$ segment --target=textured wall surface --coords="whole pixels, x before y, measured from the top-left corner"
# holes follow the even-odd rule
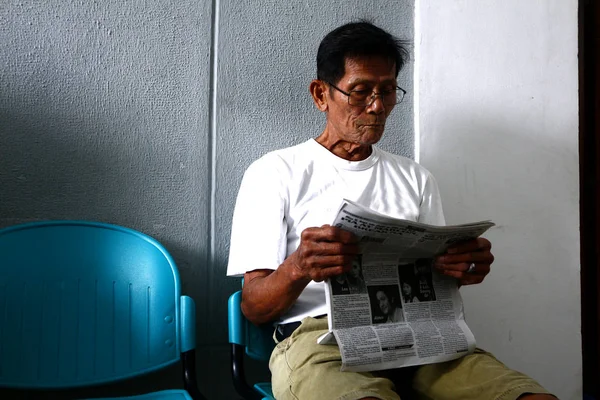
[[[492,241],[496,260],[484,284],[461,289],[468,321],[481,347],[491,351],[503,362],[534,377],[564,400],[582,399],[579,234],[577,0],[558,0],[531,2],[516,0],[427,1],[418,2],[416,17],[420,57],[416,61],[420,79],[420,160],[438,179],[448,223],[459,223],[480,219],[491,219],[498,225],[485,235]]]
[[[216,111],[217,115],[214,133],[215,155],[215,200],[215,271],[225,271],[231,220],[236,195],[243,172],[250,163],[269,151],[300,143],[321,133],[324,127],[325,116],[315,109],[308,88],[310,81],[316,77],[316,52],[321,39],[327,32],[348,21],[366,17],[400,37],[412,38],[412,2],[355,3],[351,6],[312,0],[301,2],[263,1],[258,9],[255,2],[224,0],[221,4],[219,20]],[[399,81],[410,93],[405,101],[397,106],[389,118],[382,146],[391,151],[408,156],[413,156],[412,62],[401,73]],[[219,285],[222,281],[219,275],[212,283]],[[215,304],[215,310],[221,313],[220,305]],[[228,291],[240,286],[236,283]]]
[[[315,76],[315,51],[324,33],[355,18],[368,18],[400,37],[413,38],[413,1],[348,2],[214,1],[34,1],[2,1],[0,13],[0,227],[28,221],[54,219],[88,219],[124,225],[147,233],[166,245],[180,268],[184,292],[195,299],[198,313],[199,379],[208,397],[216,400],[233,398],[228,367],[229,351],[226,342],[226,298],[239,287],[239,281],[225,277],[231,215],[242,172],[250,162],[270,150],[300,142],[321,133],[325,117],[315,110],[308,93],[308,84]],[[412,63],[402,72],[399,82],[409,93],[404,103],[396,108],[382,145],[387,149],[408,156],[413,156]],[[180,385],[179,369],[173,368],[165,375],[145,377],[133,385],[117,385],[122,394]],[[112,394],[117,388],[97,388],[92,395]],[[261,376],[265,369],[251,369]]]

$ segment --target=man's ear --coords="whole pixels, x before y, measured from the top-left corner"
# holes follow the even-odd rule
[[[328,94],[329,94],[327,85],[323,81],[314,79],[310,84],[309,89],[312,96],[314,102],[316,106],[320,111],[324,112],[328,111],[328,99],[329,101]]]

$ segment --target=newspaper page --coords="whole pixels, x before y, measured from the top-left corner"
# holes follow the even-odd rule
[[[329,332],[318,339],[320,344],[338,344],[342,357],[342,371],[370,371],[447,361],[461,357],[475,350],[475,338],[465,322],[462,301],[455,279],[438,273],[432,266],[434,257],[443,253],[451,244],[476,238],[495,224],[489,221],[450,226],[434,226],[388,217],[345,199],[333,225],[354,233],[360,240],[360,253],[354,261],[351,271],[328,281],[326,286]]]

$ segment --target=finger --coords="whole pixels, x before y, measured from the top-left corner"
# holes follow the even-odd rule
[[[464,276],[477,275],[481,275],[486,276],[491,270],[490,265],[488,264],[462,263],[458,264],[453,264],[436,266],[436,269],[440,272],[452,272],[451,276],[461,278]],[[474,265],[474,269],[470,269],[472,264]],[[471,272],[468,271],[471,270]]]
[[[452,271],[465,273],[469,270],[471,263],[462,263],[458,264],[448,264],[436,265],[436,269],[441,272],[442,271]],[[481,264],[475,263],[475,269],[468,274],[472,274],[487,275],[491,270],[490,264]]]
[[[447,254],[456,254],[469,252],[473,252],[479,250],[485,249],[489,250],[491,249],[491,245],[490,241],[482,237],[474,239],[455,244],[451,246],[447,249]]]
[[[310,274],[311,279],[316,282],[320,282],[326,279],[332,278],[342,274],[348,272],[349,269],[344,266],[338,266],[332,266],[324,268],[316,269],[312,270]]]
[[[303,264],[303,268],[308,269],[324,269],[339,266],[343,268],[345,272],[351,268],[354,257],[351,255],[341,255],[316,255],[305,258]]]
[[[322,242],[330,242],[353,243],[358,243],[358,238],[352,233],[339,228],[328,225],[324,225],[320,227],[312,227],[304,230],[301,235],[301,240],[307,240]]]
[[[489,273],[489,269],[486,273],[485,271],[468,273],[464,271],[462,271],[447,269],[449,270],[440,270],[439,272],[444,275],[450,276],[459,279],[469,279],[472,277],[484,277]]]
[[[336,242],[304,242],[300,249],[302,256],[306,258],[314,256],[350,256],[350,261],[359,253],[359,247],[357,243],[347,244]]]
[[[469,273],[469,274],[459,271],[449,270],[439,271],[444,275],[456,278],[461,285],[468,285],[480,283],[485,279],[486,274]]]
[[[436,257],[434,264],[445,264],[468,263],[474,262],[477,263],[486,263],[490,264],[494,261],[494,257],[492,253],[487,249],[483,250],[470,252],[467,253],[451,254],[446,254]]]
[[[475,269],[470,272],[468,272],[470,264],[457,264],[451,266],[447,268],[436,268],[438,272],[458,278],[463,278],[464,276],[477,275],[485,276],[491,272],[490,266],[487,264],[476,264]]]
[[[285,261],[290,265],[292,265],[297,274],[302,277],[310,280],[321,281],[329,277],[341,274],[349,271],[352,267],[352,260],[356,257],[352,255],[337,254],[331,255],[314,254],[310,255],[304,250],[299,248],[296,252],[292,253]]]
[[[323,235],[323,240],[325,241],[347,243],[358,243],[359,241],[358,237],[354,233],[347,231],[343,229],[328,225],[321,226],[321,232]]]

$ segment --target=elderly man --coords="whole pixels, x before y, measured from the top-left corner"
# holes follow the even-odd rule
[[[459,360],[410,368],[364,373],[340,372],[341,359],[338,347],[315,344],[318,337],[328,330],[323,280],[349,272],[358,250],[356,238],[350,233],[328,225],[333,219],[344,197],[382,213],[399,218],[440,225],[445,223],[437,184],[430,173],[412,160],[388,153],[374,146],[383,136],[386,120],[396,105],[402,101],[405,91],[397,85],[397,76],[409,55],[402,43],[383,30],[367,22],[345,24],[331,32],[321,41],[317,56],[317,78],[310,83],[310,92],[317,108],[326,114],[325,128],[318,137],[292,147],[272,152],[255,161],[244,174],[233,218],[228,275],[245,277],[242,295],[242,312],[254,324],[275,323],[277,344],[270,361],[274,394],[277,399],[387,399],[399,399],[407,389],[422,399],[555,399],[534,380],[507,368],[488,353],[480,350]],[[490,241],[481,238],[456,245],[436,260],[435,266],[440,273],[456,278],[460,285],[479,284],[489,272],[493,259]]]

